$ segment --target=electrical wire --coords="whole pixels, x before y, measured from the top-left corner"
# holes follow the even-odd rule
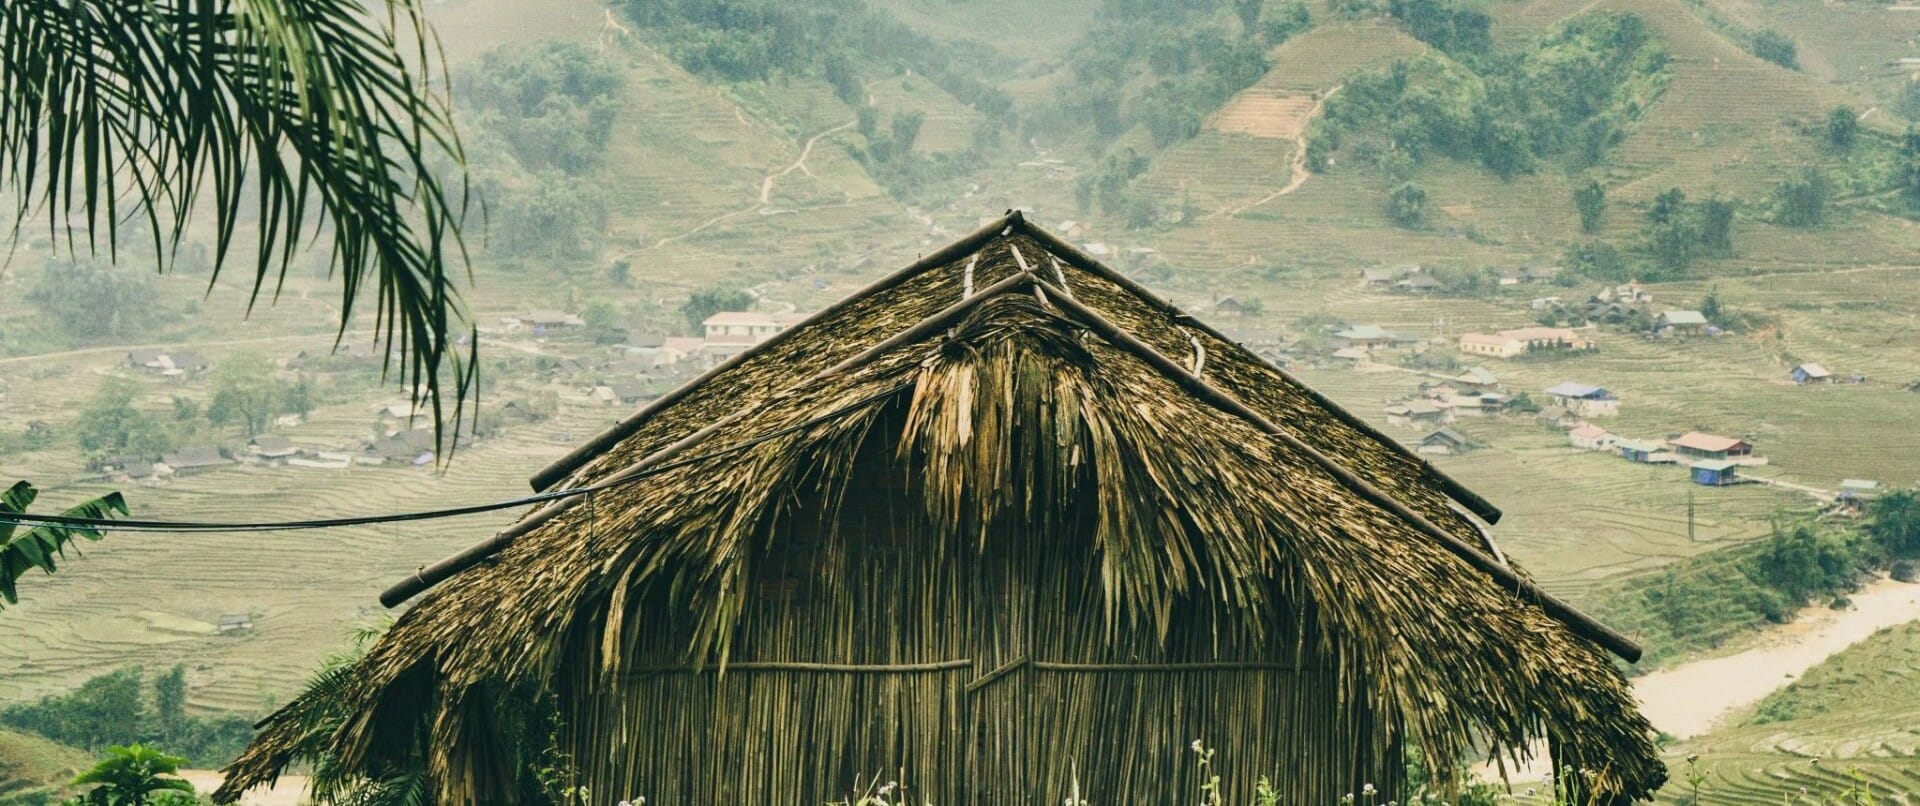
[[[324,519],[266,522],[203,522],[96,518],[10,512],[0,513],[0,524],[92,529],[102,531],[182,533],[260,532],[297,531],[442,519],[531,505],[592,494],[625,486],[684,467],[731,455],[782,437],[839,419],[881,402],[903,390],[904,386],[892,387],[816,417],[784,427],[725,448],[670,461],[623,478],[500,501],[457,507],[409,512]]]

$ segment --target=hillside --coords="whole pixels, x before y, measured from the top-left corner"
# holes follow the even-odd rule
[[[35,736],[0,728],[0,806],[27,806],[56,802],[66,793],[73,778],[92,765],[92,760],[82,751],[54,743]]]
[[[1733,804],[1779,804],[1779,793],[1803,786],[1812,792],[1828,794],[1862,788],[1879,802],[1900,802],[1920,791],[1920,737],[1911,729],[1920,719],[1920,690],[1913,683],[1920,670],[1920,622],[1883,630],[1815,667],[1727,727],[1686,743],[1680,753],[1697,753],[1707,778],[1705,802]]]

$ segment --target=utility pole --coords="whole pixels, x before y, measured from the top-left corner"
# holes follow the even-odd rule
[[[1696,542],[1695,497],[1695,491],[1690,487],[1688,491],[1687,504],[1687,536],[1690,543]]]

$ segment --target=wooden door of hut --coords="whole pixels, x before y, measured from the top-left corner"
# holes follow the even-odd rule
[[[1226,619],[1199,591],[1149,620],[1108,610],[1087,511],[1070,507],[1059,517],[995,519],[985,535],[932,527],[913,479],[895,469],[890,446],[877,438],[861,454],[854,483],[837,496],[815,496],[768,527],[752,568],[754,583],[724,665],[680,662],[692,624],[651,625],[659,643],[639,656],[658,659],[630,669],[610,708],[578,708],[614,721],[580,726],[583,739],[612,743],[575,750],[589,789],[668,803],[816,804],[851,800],[892,782],[914,804],[1061,803],[1073,790],[1093,804],[1164,804],[1198,796],[1204,775],[1220,775],[1226,802],[1251,802],[1257,780],[1267,776],[1288,803],[1331,803],[1369,783],[1393,792],[1401,766],[1395,748],[1383,746],[1360,697],[1344,697],[1300,610],[1270,614],[1260,625]],[[1217,753],[1204,774],[1192,745],[1196,740]],[[582,678],[580,691],[608,694]]]

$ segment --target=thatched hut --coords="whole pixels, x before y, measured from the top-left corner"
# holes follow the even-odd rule
[[[423,570],[383,598],[391,605],[432,587],[348,673],[339,696],[355,715],[322,737],[303,727],[301,699],[271,719],[230,772],[223,799],[274,778],[290,759],[319,745],[342,768],[373,773],[422,764],[442,803],[513,802],[515,760],[538,754],[596,803],[643,796],[651,803],[819,804],[879,772],[935,804],[1059,802],[1072,787],[1095,804],[1169,803],[1195,796],[1200,783],[1189,742],[1209,744],[1228,802],[1248,802],[1256,779],[1270,775],[1285,804],[1330,804],[1368,784],[1395,798],[1408,741],[1433,758],[1525,753],[1544,744],[1612,802],[1645,796],[1665,779],[1647,725],[1607,651],[1636,658],[1632,644],[1540,590],[1509,565],[1481,527],[1497,510],[1309,388],[1014,213],[747,351],[631,417],[536,477],[537,488],[598,486],[595,493],[548,505],[468,552]],[[515,717],[538,701],[548,730],[532,738]]]

